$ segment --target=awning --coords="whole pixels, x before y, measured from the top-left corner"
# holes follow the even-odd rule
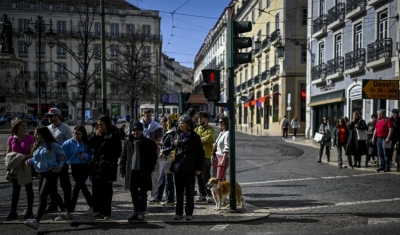
[[[191,94],[188,100],[187,102],[186,100],[186,103],[199,104],[208,104],[208,100],[205,98],[204,94]]]
[[[246,103],[245,102],[244,107],[247,108],[250,104],[250,102]]]
[[[247,97],[245,101],[245,103],[247,103],[253,100],[254,98],[254,93],[250,93]]]
[[[265,102],[267,98],[268,99],[271,95],[269,94],[265,96],[258,99],[261,103]]]
[[[253,106],[257,104],[257,100],[253,100],[250,102],[251,106]]]
[[[322,95],[312,96],[311,97],[310,103],[307,106],[309,107],[327,104],[331,103],[342,102],[346,101],[345,92],[345,90],[343,89],[341,90],[340,90],[323,94]]]
[[[327,100],[320,101],[314,102],[308,104],[308,107],[310,107],[326,104],[340,102],[345,102],[346,100],[345,96],[340,98],[335,98]]]

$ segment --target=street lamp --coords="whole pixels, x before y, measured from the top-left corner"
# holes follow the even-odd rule
[[[50,48],[54,47],[55,43],[55,38],[56,34],[53,31],[51,27],[52,27],[52,23],[50,20],[50,24],[45,24],[42,19],[42,16],[37,16],[38,21],[33,23],[29,22],[28,21],[28,25],[34,25],[33,26],[35,30],[38,34],[38,50],[39,54],[38,59],[39,66],[38,71],[38,117],[41,121],[41,78],[42,74],[41,61],[42,43],[41,45],[42,39],[42,33],[45,32],[46,26],[50,25],[50,30],[47,34],[46,32],[47,38],[47,44],[48,42]],[[29,27],[24,31],[24,41],[26,46],[29,47],[32,43],[32,37],[35,32],[31,30]],[[38,121],[38,125],[40,125],[39,119]]]

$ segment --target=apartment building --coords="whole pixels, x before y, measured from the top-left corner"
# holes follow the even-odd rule
[[[308,46],[310,55],[309,60],[307,83],[309,96],[307,103],[307,124],[308,136],[311,138],[322,122],[323,117],[329,118],[333,126],[339,117],[347,116],[351,120],[353,111],[358,111],[366,121],[370,121],[370,116],[379,109],[390,110],[398,107],[398,100],[362,99],[362,81],[366,79],[399,80],[399,74],[398,45],[398,28],[399,22],[398,7],[399,1],[373,0],[349,0],[345,1],[309,0],[311,30],[307,33],[310,40]]]
[[[49,107],[57,107],[61,109],[63,116],[68,117],[73,121],[77,120],[81,110],[81,102],[82,92],[76,85],[75,77],[84,73],[74,57],[62,47],[58,46],[51,48],[46,44],[45,32],[43,33],[41,51],[38,50],[38,33],[33,34],[32,46],[27,47],[24,42],[24,32],[28,27],[35,28],[27,23],[37,22],[37,16],[43,16],[43,22],[47,25],[46,32],[50,29],[50,22],[58,39],[66,44],[81,60],[84,56],[79,41],[72,37],[73,31],[88,32],[93,40],[92,47],[95,52],[87,73],[95,74],[92,79],[100,78],[101,48],[101,25],[99,1],[70,0],[66,1],[60,0],[0,0],[0,13],[7,13],[13,27],[13,43],[16,56],[22,60],[20,72],[14,79],[19,81],[24,97],[21,104],[26,104],[28,112],[37,113],[38,86],[39,65],[41,69],[42,82],[41,87],[41,114],[45,113]],[[135,35],[141,34],[143,41],[142,53],[149,65],[154,65],[158,65],[156,53],[161,51],[162,39],[160,32],[160,23],[161,19],[158,11],[148,10],[142,10],[123,0],[116,0],[106,4],[105,11],[107,62],[107,71],[118,73],[119,69],[113,61],[126,59],[121,53],[123,45],[118,44],[118,40],[129,40]],[[107,107],[114,115],[123,116],[127,113],[130,107],[128,100],[123,99],[119,88],[125,84],[116,84],[107,83]],[[101,89],[101,84],[97,83],[91,86],[88,92],[85,107],[86,112],[91,116],[93,108],[102,108]],[[79,16],[87,11],[95,14],[90,28],[86,28]],[[149,80],[158,78],[156,66],[151,66],[147,72]],[[38,64],[39,52],[41,54],[42,63]],[[8,95],[3,93],[0,97]],[[5,100],[0,98],[0,102]]]
[[[193,88],[193,80],[192,69],[181,65],[175,59],[170,57],[163,52],[161,56],[161,61],[160,72],[163,79],[162,85],[164,94],[165,93],[191,92],[192,92]]]
[[[234,1],[234,20],[241,21],[251,21],[253,25],[253,30],[240,36],[253,38],[253,49],[243,49],[242,52],[253,52],[253,58],[251,63],[241,65],[235,69],[236,93],[237,100],[236,117],[237,130],[251,134],[280,134],[282,130],[282,121],[285,115],[290,119],[296,116],[301,125],[299,132],[303,132],[306,119],[306,74],[307,52],[306,40],[307,32],[307,0],[301,0],[293,1],[289,0],[249,0],[245,1]],[[257,40],[261,43],[260,49],[254,47]],[[284,49],[284,55],[280,54]]]

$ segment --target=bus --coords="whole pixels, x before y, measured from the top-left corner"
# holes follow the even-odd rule
[[[159,112],[159,116],[158,120],[163,116],[169,114],[171,114],[174,122],[176,122],[177,121],[179,117],[178,110],[178,105],[159,105],[159,109],[158,114]],[[155,111],[154,104],[141,104],[140,107],[140,118],[144,117],[143,116],[143,113],[145,109],[149,109],[151,110],[153,114],[153,119],[154,117]]]

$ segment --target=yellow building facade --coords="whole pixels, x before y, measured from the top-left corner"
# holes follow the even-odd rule
[[[307,0],[249,0],[236,3],[233,9],[235,21],[251,21],[253,25],[253,30],[240,36],[245,37],[251,37],[254,42],[260,41],[261,48],[256,50],[253,42],[253,59],[251,63],[241,65],[235,69],[235,94],[237,102],[236,115],[236,129],[240,131],[255,135],[282,134],[282,121],[285,115],[291,120],[296,117],[300,124],[299,134],[304,132],[306,117],[306,86],[307,40]],[[284,55],[279,57],[278,48],[284,48]],[[242,50],[242,52],[250,52],[250,48]]]

